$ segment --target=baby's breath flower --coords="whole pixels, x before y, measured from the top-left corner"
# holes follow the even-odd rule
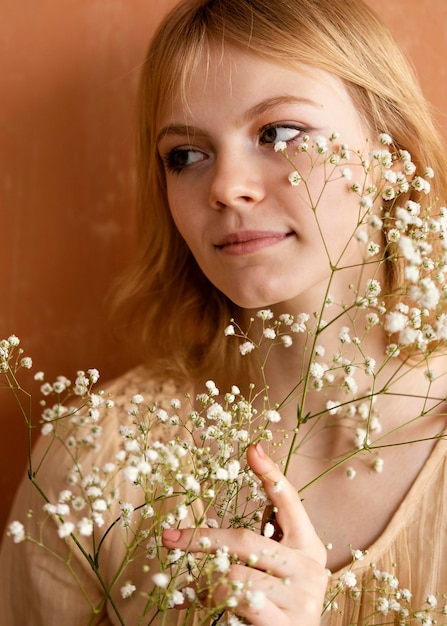
[[[382,229],[383,223],[381,219],[376,215],[372,215],[368,220],[368,224],[372,229],[380,231]]]
[[[245,595],[246,600],[248,605],[252,608],[258,610],[262,609],[265,605],[266,601],[265,593],[260,590],[248,590]]]
[[[279,141],[274,144],[274,151],[277,152],[285,152],[287,149],[287,143],[284,141]]]
[[[342,585],[349,588],[353,588],[357,584],[357,580],[356,575],[353,571],[349,571],[344,572],[340,577],[340,581]]]
[[[116,467],[115,463],[111,462],[107,462],[102,466],[102,470],[104,474],[110,474],[114,471]]]
[[[206,521],[206,525],[210,528],[217,528],[219,527],[218,523],[215,519],[211,518],[207,518]]]
[[[265,328],[263,331],[263,336],[267,339],[275,339],[276,337],[276,333],[274,329],[272,328]]]
[[[182,590],[176,589],[169,598],[168,601],[168,607],[171,608],[183,604],[185,600],[184,594]]]
[[[16,335],[13,335],[9,336],[8,340],[7,340],[10,346],[12,347],[16,347],[20,344],[20,340]]]
[[[250,341],[246,341],[239,346],[239,348],[241,355],[245,355],[251,352],[255,349],[255,345]]]
[[[368,235],[365,229],[358,229],[355,234],[355,237],[359,242],[364,243],[366,244],[368,240]]]
[[[336,401],[328,400],[326,403],[326,408],[330,416],[331,415],[335,415],[339,413],[341,409],[341,407],[340,403]]]
[[[386,348],[386,352],[387,356],[390,356],[396,358],[399,356],[400,352],[399,346],[391,342]]]
[[[197,596],[195,590],[191,587],[184,587],[182,590],[185,597],[187,601],[191,603],[195,601]]]
[[[368,255],[372,257],[373,256],[377,255],[380,251],[380,246],[376,242],[372,242],[372,241],[368,243],[367,250]]]
[[[371,197],[367,196],[362,196],[360,200],[360,205],[364,208],[370,209],[372,207],[373,203]]]
[[[235,329],[233,325],[231,324],[224,329],[224,334],[227,336],[231,336],[235,334]]]
[[[214,396],[215,396],[219,395],[219,391],[214,381],[210,380],[209,380],[207,381],[206,381],[205,385],[208,391],[209,395]]]
[[[383,614],[388,614],[389,610],[389,601],[384,597],[380,597],[377,601],[377,605],[376,606],[378,611]]]
[[[437,606],[438,602],[436,596],[432,594],[431,594],[426,598],[426,602],[429,606],[432,609]]]
[[[274,537],[273,536],[275,532],[275,528],[272,523],[268,522],[267,522],[264,527],[263,530],[263,535],[268,538]]]
[[[394,142],[393,141],[390,135],[386,133],[381,133],[379,136],[380,143],[383,145],[390,145]]]
[[[135,592],[136,588],[132,583],[128,582],[123,586],[121,587],[120,592],[123,599],[127,599],[128,598]]]
[[[89,375],[91,383],[95,384],[99,379],[100,375],[98,370],[96,368],[92,368],[87,370],[87,374]]]
[[[349,466],[346,470],[346,474],[347,478],[351,480],[355,478],[356,474],[356,470],[354,468],[350,467]]]
[[[373,151],[371,155],[373,159],[375,159],[382,167],[386,168],[390,168],[392,165],[392,156],[389,150],[384,149],[382,150],[377,150]]]
[[[284,346],[284,347],[288,348],[289,347],[293,344],[293,341],[290,335],[282,335],[281,337],[281,341]]]
[[[185,553],[181,550],[177,548],[171,551],[170,552],[168,556],[168,561],[171,565],[175,563],[181,559]]]
[[[42,395],[47,396],[51,394],[53,390],[53,388],[51,384],[47,382],[48,383],[44,383],[40,388]]]
[[[339,153],[341,158],[345,160],[349,160],[351,157],[351,156],[348,144],[344,143],[340,146],[340,148]]]
[[[98,512],[107,510],[107,503],[105,499],[103,498],[99,498],[95,500],[94,500],[92,504],[92,508],[93,510]]]
[[[380,282],[376,279],[369,279],[367,285],[367,291],[368,295],[378,296],[380,294],[381,290],[381,286]]]
[[[384,464],[384,462],[383,458],[379,457],[375,459],[373,466],[375,472],[378,473],[382,473]]]
[[[152,505],[147,504],[142,508],[140,512],[141,516],[143,519],[147,519],[153,517],[155,513],[154,509]]]
[[[411,591],[408,589],[405,588],[400,590],[399,595],[404,601],[409,602],[411,601],[412,595]]]
[[[278,411],[271,409],[270,409],[265,412],[265,416],[267,420],[273,423],[277,423],[281,420],[281,416]]]
[[[23,357],[20,362],[21,367],[22,367],[26,369],[31,369],[32,367],[32,359],[29,357]]]
[[[324,375],[327,370],[327,366],[323,364],[316,362],[312,362],[310,366],[310,374],[317,379],[321,379]]]
[[[395,243],[399,241],[401,234],[398,229],[394,228],[388,231],[386,235],[388,241],[392,243]]]
[[[366,357],[364,362],[365,368],[365,372],[369,375],[373,375],[376,365],[376,360],[371,357]]]
[[[294,186],[294,187],[299,185],[301,181],[301,177],[299,173],[297,171],[293,171],[288,175],[288,179],[291,185]]]
[[[73,533],[75,529],[75,525],[71,522],[63,522],[58,528],[58,534],[60,538],[65,538],[72,534]]]
[[[325,137],[321,136],[317,136],[315,139],[315,145],[319,154],[323,154],[327,152],[328,148],[327,144],[327,140]]]
[[[387,332],[391,333],[395,333],[400,331],[404,329],[408,322],[408,316],[402,313],[397,311],[393,311],[386,315],[384,327]]]
[[[224,546],[224,547],[218,550],[214,556],[213,563],[215,567],[218,572],[224,573],[228,571],[230,567],[230,560],[228,552],[228,548]]]
[[[349,328],[345,326],[343,326],[340,330],[338,334],[338,337],[341,343],[346,344],[347,344],[351,343],[351,339],[350,335]]]
[[[188,514],[188,509],[186,505],[184,504],[180,504],[177,508],[176,513],[176,517],[178,521],[183,521],[181,520],[187,519],[186,518]]]
[[[43,436],[47,436],[53,432],[54,428],[55,427],[51,424],[47,423],[48,424],[44,424],[41,429],[41,433]]]
[[[93,511],[92,514],[92,518],[95,525],[100,528],[101,527],[103,526],[105,522],[104,518],[102,514],[97,512],[98,511]]]
[[[255,566],[259,559],[259,557],[255,554],[251,553],[248,557],[247,559],[247,563],[250,567],[254,567]]]
[[[262,309],[257,312],[256,316],[264,321],[268,321],[274,317],[273,312],[269,309]]]
[[[227,608],[232,609],[236,608],[238,606],[238,602],[237,598],[233,595],[234,596],[229,596],[226,601],[226,604]],[[234,616],[230,616],[234,618],[231,622],[231,626],[237,626],[241,625],[242,626],[243,622],[241,622]],[[228,619],[227,626],[230,626],[230,622]]]
[[[168,575],[162,572],[158,572],[153,575],[152,578],[153,583],[158,587],[164,589],[168,587],[169,583],[169,579]]]
[[[410,183],[413,188],[427,195],[430,191],[430,183],[426,180],[420,176],[416,176]],[[408,174],[406,167],[405,170]]]
[[[310,136],[306,134],[306,135],[303,136],[302,141],[299,147],[300,151],[303,152],[307,152],[309,148],[309,146]]]
[[[211,539],[210,541],[209,537],[201,537],[199,541],[199,545],[201,549],[206,550],[208,550],[211,546]]]
[[[14,543],[19,543],[25,540],[25,529],[22,523],[18,521],[14,521],[9,524],[8,529],[8,533],[13,539]]]
[[[79,533],[83,536],[91,536],[93,532],[93,521],[87,517],[83,517],[78,523],[78,527]]]

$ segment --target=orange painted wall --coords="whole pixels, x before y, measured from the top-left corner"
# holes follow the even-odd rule
[[[116,275],[129,259],[132,249],[134,184],[133,137],[134,103],[139,67],[154,25],[176,0],[26,0],[1,0],[0,48],[0,338],[15,332],[39,369],[44,370],[51,378],[62,373],[72,377],[77,369],[99,367],[104,381],[122,372],[133,362],[132,352],[115,342],[107,328],[105,296]],[[447,87],[445,59],[447,55],[447,3],[443,0],[368,0],[388,22],[417,67],[427,97],[437,109],[436,116],[447,137]],[[11,500],[26,460],[25,427],[10,393],[0,390],[0,529],[4,523]]]

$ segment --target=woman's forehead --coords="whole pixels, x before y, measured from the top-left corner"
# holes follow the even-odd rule
[[[301,63],[281,63],[231,45],[221,46],[214,45],[199,55],[194,65],[183,71],[172,83],[172,89],[168,95],[168,99],[162,108],[164,121],[175,111],[188,115],[204,99],[209,103],[214,93],[216,100],[224,96],[227,103],[236,105],[241,93],[252,90],[254,98],[261,100],[264,92],[269,99],[276,96],[286,96],[290,91],[296,97],[312,99],[309,93],[313,94],[316,100],[320,97],[351,101],[350,96],[343,80],[336,75],[319,68]]]

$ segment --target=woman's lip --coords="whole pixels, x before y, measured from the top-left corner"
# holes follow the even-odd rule
[[[283,241],[294,233],[290,232],[258,231],[245,231],[237,233],[233,233],[227,236],[217,243],[216,247],[227,254],[234,255],[241,255],[250,253],[274,245]]]

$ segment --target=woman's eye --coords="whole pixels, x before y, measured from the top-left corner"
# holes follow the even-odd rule
[[[272,126],[269,126],[261,130],[260,137],[260,143],[262,144],[273,145],[278,142],[281,141],[288,143],[298,138],[298,136],[302,133],[302,129],[294,126],[280,125],[276,125]]]
[[[166,154],[163,159],[165,165],[168,170],[175,173],[180,172],[191,165],[192,165],[205,159],[205,154],[200,151],[186,148],[175,148]]]

